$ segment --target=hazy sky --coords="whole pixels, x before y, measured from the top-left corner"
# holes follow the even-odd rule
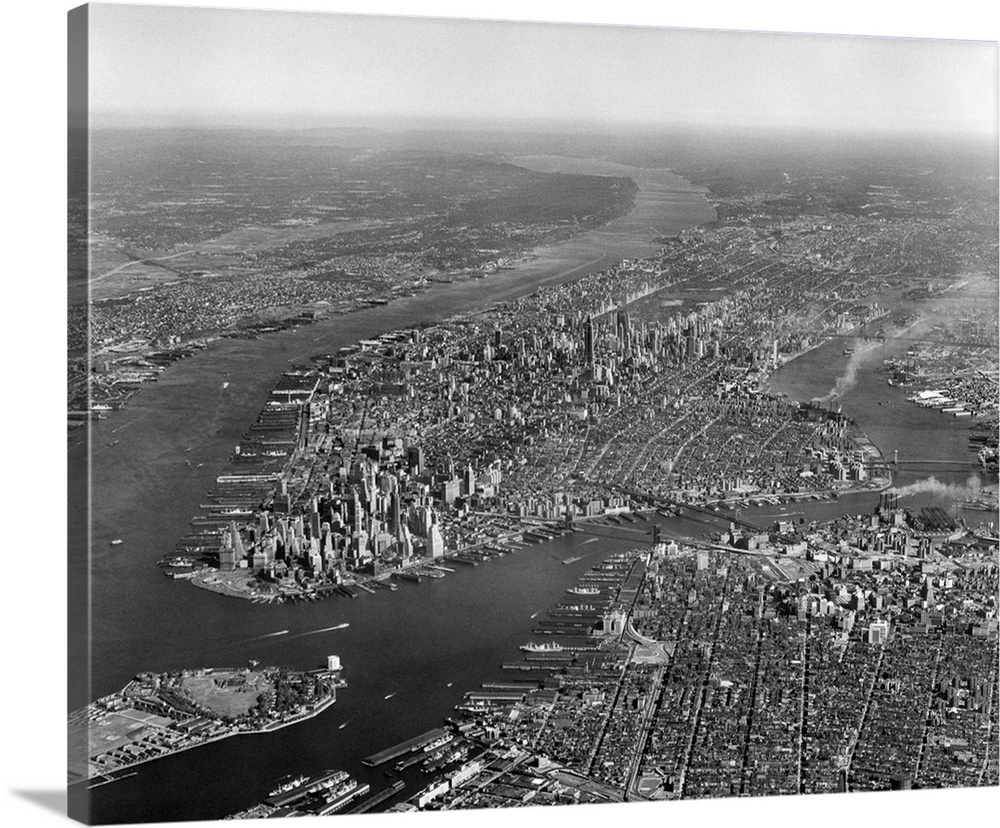
[[[584,122],[600,127],[616,124],[733,124],[748,126],[940,130],[994,134],[997,126],[997,45],[992,43],[807,35],[782,35],[585,25],[489,22],[218,9],[94,4],[90,5],[90,73],[93,124],[323,125],[384,118],[537,119]]]

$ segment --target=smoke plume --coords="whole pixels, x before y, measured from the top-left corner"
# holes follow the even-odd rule
[[[964,485],[943,483],[932,476],[902,487],[895,487],[888,490],[888,494],[893,494],[903,497],[926,493],[934,496],[953,500],[966,499],[978,499],[984,495],[981,479],[976,475],[971,475]]]
[[[882,347],[880,343],[872,342],[859,345],[851,355],[843,372],[836,380],[833,386],[819,401],[826,402],[833,398],[842,396],[854,387],[857,381],[857,375],[867,356],[876,350]]]

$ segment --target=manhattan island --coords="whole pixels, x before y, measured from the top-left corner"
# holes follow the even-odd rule
[[[364,340],[284,373],[174,555],[164,558],[169,573],[221,592],[258,600],[320,597],[331,592],[396,587],[388,576],[440,577],[443,557],[466,565],[619,512],[682,508],[726,516],[744,504],[801,501],[890,485],[895,446],[875,446],[838,408],[863,360],[875,361],[891,340],[933,343],[945,362],[964,366],[952,377],[965,401],[969,419],[994,448],[997,440],[995,325],[976,316],[995,292],[996,242],[976,224],[988,211],[986,195],[927,179],[916,169],[851,172],[869,181],[867,189],[814,163],[762,182],[735,165],[683,169],[684,174],[709,185],[719,221],[663,241],[660,252],[481,311]],[[835,337],[843,343],[844,371],[822,399],[798,403],[766,392],[773,369]],[[917,514],[909,529],[919,535],[924,525]]]
[[[727,228],[692,232],[670,242],[659,257],[633,261],[486,311],[431,326],[398,331],[313,360],[315,365],[286,372],[210,495],[206,515],[197,517],[171,572],[223,593],[261,600],[318,596],[335,589],[393,587],[388,574],[441,577],[443,556],[471,564],[545,536],[577,522],[619,512],[681,505],[714,511],[748,502],[789,502],[890,485],[890,463],[837,408],[835,400],[799,404],[764,392],[768,373],[792,356],[836,335],[867,350],[914,326],[912,314],[895,316],[870,297],[876,290],[850,267],[760,243],[760,231]],[[214,565],[209,569],[184,571],[199,556]],[[800,228],[825,243],[826,231]]]
[[[787,402],[759,390],[768,370],[778,364],[780,343],[769,324],[755,325],[772,296],[765,283],[742,289],[687,314],[673,313],[664,324],[645,321],[644,310],[659,305],[659,295],[682,290],[697,277],[676,275],[649,261],[630,264],[490,311],[432,327],[395,332],[318,360],[315,367],[287,372],[217,483],[208,515],[194,520],[204,531],[186,539],[190,551],[218,553],[219,573],[192,575],[199,584],[255,598],[308,593],[399,572],[435,574],[445,554],[469,563],[504,550],[502,543],[572,525],[574,520],[675,503],[718,507],[751,497],[789,501],[889,483],[887,469],[877,450],[835,409]],[[860,323],[882,311],[866,307]]]

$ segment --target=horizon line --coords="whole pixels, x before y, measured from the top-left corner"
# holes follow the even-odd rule
[[[329,119],[298,115],[291,118],[279,116],[257,120],[172,120],[153,117],[143,120],[132,118],[126,113],[105,112],[88,114],[86,127],[81,126],[79,117],[70,117],[70,128],[85,128],[92,132],[154,130],[233,132],[319,132],[325,130],[350,130],[382,132],[500,132],[557,133],[566,132],[603,135],[661,132],[726,131],[792,135],[817,134],[840,135],[958,137],[997,141],[1000,131],[970,126],[913,125],[899,126],[835,126],[824,124],[777,124],[731,120],[675,120],[671,121],[600,119],[579,120],[538,117],[469,117],[457,115],[353,115]]]

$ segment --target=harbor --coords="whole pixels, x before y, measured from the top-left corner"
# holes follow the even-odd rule
[[[524,642],[550,639],[537,631],[550,607],[565,601],[570,607],[588,603],[566,593],[600,556],[629,548],[628,542],[594,538],[575,532],[495,558],[482,567],[442,565],[455,570],[444,577],[397,581],[398,591],[360,592],[354,600],[335,595],[324,601],[258,605],[210,595],[208,608],[234,632],[213,639],[201,636],[199,650],[210,660],[256,658],[310,666],[325,662],[327,654],[335,651],[343,661],[346,687],[338,693],[337,703],[316,719],[269,733],[243,737],[254,743],[224,740],[140,767],[138,774],[91,790],[96,811],[112,819],[117,812],[133,820],[156,819],[159,808],[168,806],[195,817],[180,791],[221,765],[232,768],[240,784],[219,783],[218,817],[263,801],[280,778],[293,771],[311,776],[326,768],[344,768],[375,796],[396,780],[387,780],[382,772],[408,756],[405,752],[371,767],[363,761],[397,749],[402,739],[419,744],[422,734],[439,733],[443,722],[470,691],[490,683],[512,683],[504,664],[516,658]],[[419,788],[427,755],[420,748],[418,761],[402,770],[402,794]],[[182,599],[205,601],[205,592],[181,587]],[[155,580],[178,595],[177,585],[162,577]],[[541,661],[529,662],[539,666],[551,662],[544,652]],[[340,812],[365,804],[361,798]],[[391,796],[378,807],[391,807]],[[581,558],[566,566],[564,558]]]

